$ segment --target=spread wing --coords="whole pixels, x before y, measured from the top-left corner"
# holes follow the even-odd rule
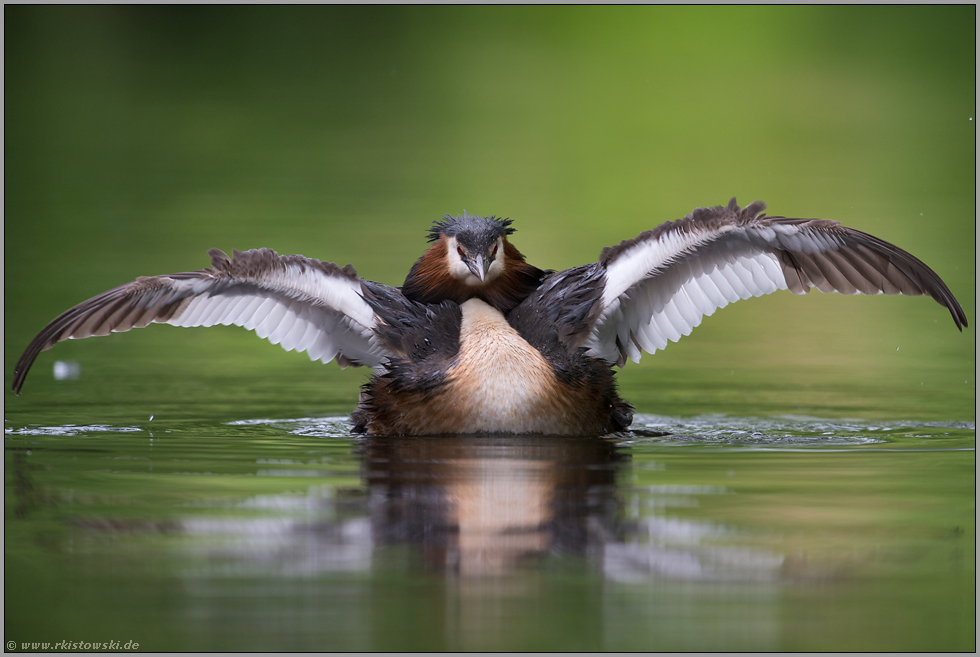
[[[822,292],[928,295],[949,310],[958,328],[968,325],[965,313],[939,276],[914,256],[882,240],[832,221],[771,217],[761,214],[766,204],[758,201],[741,210],[733,197],[727,207],[699,208],[682,220],[667,223],[604,251],[598,264],[605,268],[604,283],[584,344],[589,354],[623,366],[627,357],[638,363],[642,350],[652,353],[690,333],[704,317],[732,302],[785,289],[801,295],[814,286]]]
[[[64,340],[100,336],[142,327],[155,322],[187,327],[235,324],[250,330],[289,351],[307,352],[311,360],[328,362],[336,358],[341,366],[353,365],[380,366],[390,353],[375,337],[376,314],[361,295],[361,280],[350,265],[343,267],[296,255],[280,256],[268,248],[234,253],[232,259],[216,248],[209,251],[212,267],[198,271],[142,278],[84,301],[56,317],[32,340],[15,367],[13,390],[18,394],[30,367],[39,353]]]

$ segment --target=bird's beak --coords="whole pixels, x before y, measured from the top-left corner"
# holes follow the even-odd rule
[[[467,263],[470,270],[473,274],[479,278],[481,282],[485,281],[486,272],[488,268],[488,264],[485,264],[484,259],[482,255],[478,255],[473,259],[469,260]]]

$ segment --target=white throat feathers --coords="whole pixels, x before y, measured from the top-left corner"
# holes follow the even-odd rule
[[[492,281],[504,273],[505,261],[503,237],[499,237],[487,253],[470,253],[464,246],[460,245],[455,236],[446,238],[447,250],[446,255],[449,267],[450,276],[472,287],[482,286]],[[475,264],[477,268],[482,267],[484,263],[489,261],[489,265],[485,270],[485,275],[483,281],[475,274],[467,263],[468,261]]]

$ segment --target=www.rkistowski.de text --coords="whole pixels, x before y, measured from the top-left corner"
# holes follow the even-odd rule
[[[87,641],[72,641],[65,640],[57,642],[23,642],[7,641],[5,645],[7,651],[24,650],[135,650],[139,649],[139,643],[132,640],[126,642],[118,641],[101,641],[97,642]]]

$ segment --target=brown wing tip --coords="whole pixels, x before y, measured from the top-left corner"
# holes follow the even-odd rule
[[[44,342],[46,337],[41,333],[29,344],[15,366],[12,387],[12,391],[19,396],[27,375],[36,358],[40,352],[45,350]]]
[[[214,270],[219,271],[227,271],[231,263],[231,258],[221,250],[217,248],[212,248],[207,252],[211,259],[211,265]]]
[[[965,313],[955,298],[952,298],[952,305],[947,306],[959,331],[962,332],[964,327],[968,327],[969,325]]]

